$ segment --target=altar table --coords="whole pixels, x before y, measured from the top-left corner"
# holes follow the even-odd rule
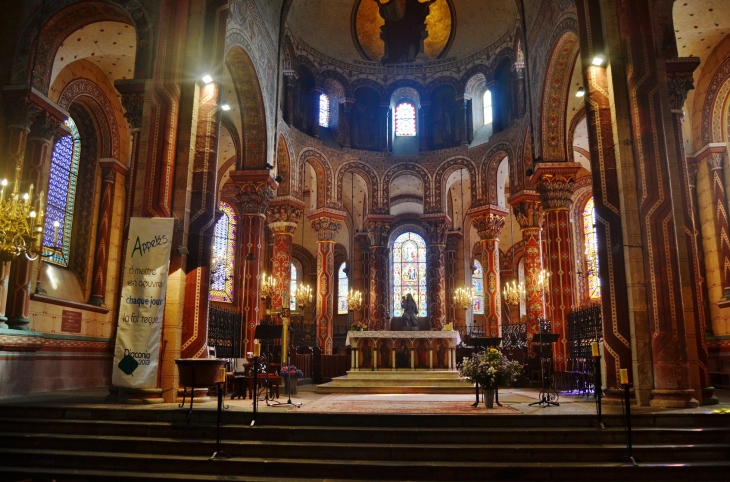
[[[456,370],[456,349],[459,333],[455,331],[351,331],[347,333],[346,344],[351,346],[351,370],[367,369],[372,370],[416,370],[420,369],[433,370]]]

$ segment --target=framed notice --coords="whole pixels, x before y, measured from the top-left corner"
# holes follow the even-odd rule
[[[67,333],[80,334],[82,330],[82,313],[74,311],[66,310],[62,310],[62,318],[61,331]]]

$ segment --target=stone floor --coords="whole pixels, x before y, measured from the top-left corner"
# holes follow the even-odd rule
[[[103,400],[108,394],[107,388],[94,388],[41,393],[22,396],[0,398],[0,412],[3,405],[87,407],[115,407],[139,410],[167,410],[177,407],[177,404],[141,405],[127,405],[108,403]],[[589,415],[595,413],[596,407],[593,398],[585,395],[560,393],[559,406],[542,407],[529,405],[538,400],[539,390],[530,388],[509,388],[500,390],[499,395],[500,402],[513,408],[522,414],[537,416],[562,415]],[[426,394],[337,394],[339,398],[359,402],[370,402],[380,404],[394,403],[402,406],[404,402],[421,402],[419,413],[423,413],[423,405],[431,401],[470,405],[475,399],[474,395]],[[687,409],[667,409],[632,406],[632,413],[717,413],[721,411],[730,413],[730,390],[716,390],[715,394],[720,400],[720,404]],[[298,386],[298,392],[290,397],[292,401],[306,405],[332,395],[315,393],[315,385]],[[230,400],[226,398],[227,409],[237,411],[252,411],[252,403],[250,399],[242,400]],[[298,410],[294,405],[279,405],[269,406],[263,401],[258,404],[261,412],[276,412]],[[603,403],[603,413],[607,415],[622,413],[622,406]],[[213,400],[206,403],[195,403],[197,409],[216,410],[217,403]],[[279,402],[287,402],[287,396],[282,392]]]

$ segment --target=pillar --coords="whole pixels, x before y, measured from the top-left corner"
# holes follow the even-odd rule
[[[525,245],[524,265],[525,287],[525,295],[527,314],[527,338],[529,343],[533,335],[540,332],[539,318],[543,318],[545,314],[544,309],[544,297],[543,288],[539,280],[542,268],[542,256],[541,235],[543,216],[538,193],[534,191],[523,191],[510,200],[514,210],[514,214],[521,228],[522,238]]]
[[[515,84],[517,108],[516,110],[518,117],[522,117],[526,114],[525,93],[525,70],[524,57],[515,63]],[[522,54],[521,49],[518,54]]]
[[[485,330],[488,330],[488,335],[494,337],[501,336],[501,290],[499,244],[499,235],[505,224],[506,217],[508,213],[505,209],[492,205],[487,205],[468,211],[473,226],[479,234],[482,250],[482,265],[484,288],[484,313],[486,320]]]
[[[359,269],[361,274],[360,278],[355,280],[356,284],[356,288],[362,292],[362,306],[360,318],[355,317],[355,321],[364,321],[366,324],[370,318],[370,240],[367,232],[356,233],[355,242],[359,251],[360,259],[360,265]]]
[[[294,120],[294,94],[296,86],[296,81],[298,77],[297,73],[293,71],[283,71],[285,84],[284,91],[284,121],[291,126]]]
[[[450,224],[450,220],[446,215],[439,214],[435,215],[423,215],[421,219],[426,230],[428,246],[427,270],[428,290],[428,309],[431,331],[441,331],[446,319],[446,301],[445,258],[446,241]]]
[[[224,187],[224,194],[226,198],[235,200],[239,212],[238,243],[242,262],[239,270],[242,288],[241,292],[242,296],[241,304],[245,326],[242,330],[242,352],[253,351],[253,345],[255,330],[260,321],[261,315],[259,306],[260,294],[260,279],[264,271],[263,265],[266,243],[264,230],[265,226],[265,215],[272,199],[277,186],[268,170],[252,170],[248,171],[234,171],[230,174],[232,185]]]
[[[345,217],[343,212],[327,208],[321,208],[311,213],[308,218],[311,222],[312,228],[318,235],[317,250],[317,276],[316,299],[316,322],[317,338],[324,354],[332,354],[333,342],[334,294],[336,280],[334,266],[334,240],[340,228]]]
[[[368,330],[388,330],[390,317],[389,296],[389,250],[387,245],[392,217],[383,215],[370,215],[365,220],[365,229],[368,234],[370,243],[369,311]]]
[[[575,189],[575,177],[581,168],[580,163],[568,162],[559,162],[547,163],[543,162],[537,165],[532,179],[538,185],[544,217],[546,271],[550,272],[548,296],[549,300],[547,318],[551,320],[553,332],[560,336],[554,347],[554,362],[556,371],[565,371],[567,358],[569,354],[567,326],[567,317],[574,307],[575,299],[575,276],[573,231],[570,218],[570,209],[572,205],[572,196]]]
[[[457,269],[458,247],[463,238],[461,231],[453,231],[448,233],[445,251],[445,264],[446,270],[445,279],[446,301],[447,310],[446,313],[446,323],[453,323],[455,330],[457,326],[457,308],[454,299],[454,293],[457,287]]]
[[[467,105],[470,97],[464,95],[460,95],[455,98],[456,106],[456,126],[459,136],[460,144],[464,146],[468,145],[467,127],[468,125],[467,116],[468,110]]]
[[[89,304],[97,306],[105,305],[105,299],[108,257],[109,253],[116,184],[118,179],[123,180],[127,174],[127,167],[115,159],[101,159],[99,162],[101,169],[102,184],[101,189],[101,201],[98,215],[96,244],[91,292],[89,300]]]

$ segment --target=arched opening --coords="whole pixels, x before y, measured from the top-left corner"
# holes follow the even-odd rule
[[[338,268],[337,283],[337,314],[347,314],[349,309],[348,302],[349,284],[349,280],[346,268],[346,262],[342,262]]]
[[[410,293],[413,297],[418,307],[418,317],[427,317],[427,250],[424,238],[414,232],[407,232],[398,236],[393,243],[392,252],[393,310],[393,316],[398,317],[403,316],[403,310],[401,306],[401,298]]]
[[[484,93],[482,97],[483,109],[483,125],[492,124],[493,120],[492,103],[492,96],[491,92],[488,88]]]
[[[588,300],[596,300],[601,298],[600,279],[599,275],[598,252],[597,239],[595,227],[595,206],[593,197],[590,197],[585,204],[582,215],[582,219],[584,239],[584,251],[585,271],[587,275]]]
[[[483,273],[482,266],[479,260],[475,259],[473,260],[472,287],[474,297],[473,302],[473,314],[484,314],[484,294]]]
[[[299,279],[297,266],[292,262],[290,265],[290,298],[289,307],[291,311],[297,311],[297,301],[296,296],[298,288],[298,283]]]
[[[235,263],[236,231],[237,223],[236,215],[231,205],[222,200],[219,204],[219,209],[223,214],[216,223],[214,229],[211,271],[211,280],[209,298],[211,302],[233,303]]]
[[[417,132],[416,123],[416,108],[411,102],[403,102],[395,107],[395,135],[402,137],[411,137],[416,136]]]
[[[324,93],[320,93],[319,98],[319,126],[327,128],[330,126],[330,101],[328,96]]]

